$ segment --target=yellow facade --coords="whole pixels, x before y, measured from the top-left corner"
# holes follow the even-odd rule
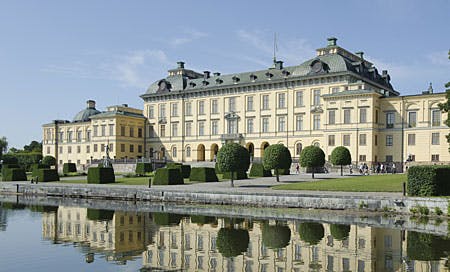
[[[145,147],[145,134],[146,120],[142,114],[142,110],[129,107],[126,105],[112,106],[108,107],[106,111],[100,112],[95,110],[95,102],[90,100],[88,103],[88,108],[84,111],[80,112],[72,122],[68,121],[56,120],[52,123],[43,125],[43,156],[50,155],[55,157],[60,166],[64,163],[69,162],[76,163],[79,170],[84,170],[86,166],[90,165],[93,160],[100,160],[106,157],[106,147],[109,146],[109,155],[111,159],[125,160],[144,157]],[[80,114],[90,110],[91,112],[82,118],[78,118]]]
[[[402,96],[391,86],[387,70],[379,74],[373,64],[364,59],[362,53],[352,53],[336,45],[336,39],[331,38],[327,47],[318,49],[316,57],[298,66],[283,67],[281,62],[275,62],[274,67],[262,71],[225,75],[205,73],[201,74],[184,68],[184,63],[178,63],[178,68],[169,71],[169,76],[152,84],[142,97],[144,101],[144,116],[148,119],[149,125],[147,142],[148,154],[155,154],[176,161],[213,161],[218,149],[223,143],[231,141],[238,142],[248,148],[254,159],[261,159],[265,148],[271,144],[281,143],[289,148],[294,159],[298,157],[303,147],[311,145],[320,146],[328,157],[336,146],[345,145],[351,152],[353,163],[365,163],[372,165],[378,162],[396,162],[399,168],[409,157],[417,163],[450,163],[450,155],[445,136],[450,131],[443,123],[447,116],[439,112],[435,113],[438,103],[445,100],[445,93],[432,93],[431,88],[427,94]],[[416,118],[413,125],[408,118],[413,114]]]

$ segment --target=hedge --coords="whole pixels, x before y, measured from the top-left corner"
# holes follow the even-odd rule
[[[289,168],[287,169],[276,169],[278,170],[278,174],[281,175],[290,175],[290,170]]]
[[[7,168],[3,167],[2,170],[2,181],[26,181],[27,179],[26,173],[24,169],[20,168]]]
[[[335,224],[331,224],[330,227],[330,232],[334,239],[339,240],[344,240],[349,237],[350,227],[350,225]]]
[[[172,169],[177,169],[182,172],[181,173],[183,178],[189,178],[190,176],[191,170],[191,166],[189,165],[184,165],[180,163],[167,163],[167,168]]]
[[[74,163],[64,163],[63,166],[63,174],[74,173],[72,172],[77,172],[76,164]]]
[[[31,167],[33,164],[39,163],[39,161],[43,158],[41,153],[35,152],[17,152],[19,153],[14,153],[13,156],[17,158],[18,163],[21,169],[22,168],[26,170],[24,171],[30,171],[32,170]]]
[[[209,182],[218,182],[218,178],[214,169],[215,168],[199,167],[197,168],[193,168],[192,167],[191,172],[189,177],[190,181]]]
[[[87,219],[95,221],[108,221],[112,220],[114,215],[114,211],[112,210],[96,209],[92,209],[88,208],[87,211]]]
[[[408,195],[411,196],[450,196],[450,182],[448,182],[450,179],[450,166],[413,166],[408,169],[407,179]]]
[[[9,169],[18,168],[20,168],[18,164],[3,164],[2,167],[1,172],[2,176],[5,176],[7,172],[5,172]]]
[[[152,215],[154,223],[160,226],[168,226],[179,225],[181,220],[183,217],[184,216],[179,214],[161,213],[153,213]]]
[[[269,170],[264,169],[263,165],[260,163],[252,163],[250,170],[249,176],[254,177],[271,177],[272,175],[271,171]]]
[[[247,173],[242,171],[237,171],[239,172],[233,172],[233,180],[236,180],[247,179]],[[224,172],[223,175],[223,179],[231,179],[231,172]]]
[[[262,225],[262,242],[266,247],[276,249],[282,248],[286,247],[289,243],[291,239],[291,232],[289,227],[285,225],[270,225],[266,223]]]
[[[158,168],[160,169],[157,169],[153,180],[153,184],[156,185],[173,185],[184,184],[184,181],[180,170],[176,169],[162,168]]]
[[[88,170],[88,175],[87,179],[88,183],[93,184],[115,183],[115,177],[113,168],[107,167],[109,168],[95,167],[90,167]]]
[[[60,181],[58,173],[56,169],[46,169],[40,168],[42,169],[36,169],[32,172],[32,176],[33,178],[37,177],[38,179],[37,181],[39,182]]]
[[[217,224],[217,219],[214,217],[209,216],[195,215],[190,215],[191,223],[200,224],[198,225],[211,224]]]
[[[444,257],[449,256],[445,253],[450,251],[450,240],[443,237],[438,236],[430,234],[414,232],[415,231],[408,231],[407,236],[407,255],[409,259],[413,260],[424,261],[428,261],[439,260]]]
[[[38,169],[50,169],[50,166],[46,164],[43,164],[39,163],[37,164],[33,164],[31,167],[32,172],[33,172]]]
[[[298,229],[300,237],[301,240],[310,244],[311,245],[315,245],[317,244],[323,239],[324,235],[324,229],[321,223],[305,222],[307,223],[300,223]]]
[[[137,176],[138,175],[144,176],[145,174],[153,171],[152,163],[150,163],[139,162],[136,164],[136,168],[135,172]]]

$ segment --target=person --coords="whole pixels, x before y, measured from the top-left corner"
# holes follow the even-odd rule
[[[384,164],[381,164],[380,169],[380,171],[383,175],[384,171]]]
[[[394,162],[392,165],[392,174],[396,174],[396,165]]]
[[[349,166],[349,173],[352,174],[353,174],[352,167],[351,163]]]
[[[380,168],[381,166],[379,162],[378,161],[376,168],[376,173],[379,174],[380,172]]]
[[[298,162],[296,165],[296,174],[299,174],[299,171],[300,167]]]

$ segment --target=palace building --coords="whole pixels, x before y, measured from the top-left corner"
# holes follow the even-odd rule
[[[434,93],[432,88],[420,94],[401,96],[390,83],[390,76],[386,70],[379,71],[373,64],[364,58],[363,52],[353,53],[337,45],[337,38],[329,38],[327,46],[316,50],[318,55],[297,66],[284,67],[283,62],[274,60],[273,66],[264,70],[224,75],[207,71],[200,73],[185,68],[184,62],[178,62],[178,67],[170,70],[168,76],[153,83],[141,97],[144,101],[143,114],[149,121],[146,143],[149,156],[154,155],[176,161],[213,161],[220,146],[228,142],[237,142],[246,147],[255,161],[261,159],[265,148],[271,144],[281,143],[289,148],[294,159],[298,158],[303,147],[313,145],[321,147],[328,158],[336,146],[345,146],[350,150],[354,164],[366,163],[370,165],[377,162],[400,163],[411,161],[418,163],[450,163],[450,156],[445,136],[450,130],[444,123],[445,117],[437,105],[445,100],[445,93]]]

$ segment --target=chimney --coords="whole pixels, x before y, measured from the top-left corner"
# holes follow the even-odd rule
[[[85,103],[87,103],[87,108],[90,109],[95,109],[96,102],[93,100],[89,100]]]
[[[382,76],[387,76],[388,75],[388,71],[386,70],[382,70]]]
[[[428,88],[428,93],[431,94],[433,94],[433,89],[431,81]]]
[[[276,61],[275,64],[275,68],[279,70],[282,70],[283,68],[283,61]]]
[[[204,71],[204,79],[208,79],[210,76],[210,71]]]
[[[186,64],[182,61],[178,61],[177,64],[177,68],[180,69],[184,69],[184,64]]]
[[[335,46],[337,45],[336,40],[337,42],[337,38],[333,37],[331,37],[327,39],[329,48],[331,46]]]
[[[363,58],[364,52],[360,51],[355,53],[360,59],[365,59]]]
[[[122,104],[123,107],[128,107],[128,104]]]
[[[216,72],[212,74],[215,76],[220,76],[222,74],[220,72]]]

